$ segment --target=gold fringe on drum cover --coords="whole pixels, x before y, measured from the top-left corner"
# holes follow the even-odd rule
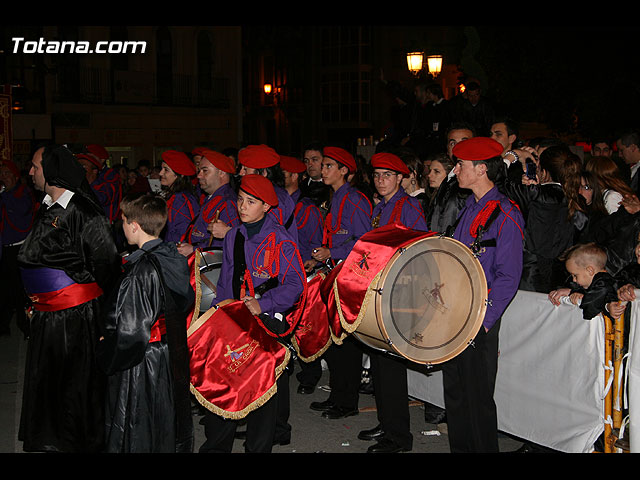
[[[272,398],[277,392],[277,382],[275,382],[271,388],[260,397],[241,410],[236,412],[230,412],[222,409],[210,402],[191,384],[190,387],[191,392],[199,403],[208,410],[224,418],[235,420],[239,420],[244,418],[253,411],[259,408]],[[276,368],[276,374],[275,379],[277,380],[284,371],[290,359],[290,352],[287,350],[285,360],[281,365]]]

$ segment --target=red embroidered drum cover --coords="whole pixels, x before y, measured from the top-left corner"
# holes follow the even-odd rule
[[[357,242],[334,283],[335,301],[343,329],[351,333],[365,344],[406,358],[416,363],[429,364],[441,363],[461,353],[475,336],[482,325],[488,293],[484,271],[469,249],[459,241],[430,232],[418,232],[399,225],[387,225],[367,233]]]
[[[224,418],[235,419],[243,418],[271,398],[277,390],[276,381],[285,368],[290,358],[290,351],[264,330],[241,301],[235,301],[228,303],[222,302],[191,323],[187,333],[190,358],[191,390],[201,405]]]
[[[320,270],[308,279],[307,284],[307,297],[297,326],[293,334],[292,342],[300,359],[306,362],[310,362],[321,356],[327,349],[330,345],[332,340],[329,325],[327,307],[321,295],[321,290],[323,283],[327,277],[328,272],[324,270]]]

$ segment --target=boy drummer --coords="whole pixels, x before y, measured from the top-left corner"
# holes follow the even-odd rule
[[[297,246],[283,226],[279,224],[275,216],[266,214],[279,203],[271,181],[261,175],[244,175],[241,181],[237,202],[238,215],[242,223],[229,231],[225,237],[223,247],[224,256],[217,287],[217,302],[232,299],[242,300],[253,315],[266,314],[265,327],[279,334],[287,331],[288,327],[284,315],[294,307],[303,293],[306,283],[306,277]],[[264,404],[247,416],[247,432],[245,448],[247,452],[270,452],[274,443],[287,443],[290,432],[284,427],[277,432],[278,404],[288,399],[288,375],[286,371],[277,378],[277,393]],[[237,421],[224,419],[212,413],[207,413],[202,421],[207,439],[200,449],[201,452],[231,452]],[[277,279],[277,285],[264,291],[258,299],[254,292],[272,277]]]

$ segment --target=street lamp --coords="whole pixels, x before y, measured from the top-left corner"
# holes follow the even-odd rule
[[[270,95],[272,91],[272,84],[268,83],[265,83],[263,87],[264,91],[265,94]]]
[[[411,52],[407,54],[407,62],[408,68],[416,77],[423,70],[424,60],[424,52]],[[442,68],[442,55],[431,55],[427,57],[427,66],[429,74],[434,78],[438,76]]]
[[[408,69],[416,76],[423,68],[423,64],[424,52],[411,52],[407,54],[407,59]]]
[[[427,58],[428,71],[435,79],[441,71],[442,67],[442,55],[432,55]]]

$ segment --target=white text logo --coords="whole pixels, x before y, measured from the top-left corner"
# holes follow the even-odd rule
[[[41,37],[36,41],[27,41],[22,37],[13,37],[13,53],[22,53],[26,54],[43,53],[49,54],[68,53],[91,54],[91,53],[106,54],[116,54],[145,53],[146,49],[146,41],[97,41],[94,48],[89,41],[65,41],[45,40]]]

